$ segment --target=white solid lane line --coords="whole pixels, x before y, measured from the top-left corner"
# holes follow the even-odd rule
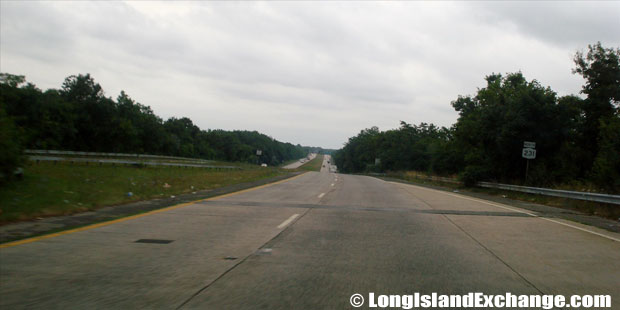
[[[528,215],[536,218],[554,223],[575,229],[611,240],[618,242],[620,242],[620,239],[607,235],[573,225],[555,220],[549,218],[541,217],[533,213],[514,208],[480,199],[467,197],[467,196],[449,193],[443,191],[407,184],[423,190],[431,191],[463,199],[482,203],[496,207]],[[397,183],[391,182],[398,185],[402,183]]]
[[[295,214],[293,215],[276,227],[280,229],[286,226],[295,219],[299,216],[299,214]]]
[[[322,198],[325,194],[326,193],[320,193],[322,194],[318,195],[318,198]]]

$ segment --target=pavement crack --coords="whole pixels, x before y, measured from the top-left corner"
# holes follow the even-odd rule
[[[244,257],[235,264],[226,270],[216,278],[212,281],[208,283],[193,294],[177,307],[174,309],[181,309],[187,304],[194,298],[200,294],[205,291],[214,284],[247,260],[251,256],[256,252],[252,252]],[[312,208],[309,208],[289,224],[286,227],[273,237],[258,247],[258,249],[261,249],[284,233],[287,230],[291,227],[298,221],[306,215]]]
[[[539,294],[544,295],[543,291],[541,290],[535,285],[526,278],[495,253],[487,247],[477,239],[466,231],[460,226],[450,219],[447,215],[443,215],[444,219],[445,218],[456,227],[470,238],[489,253],[522,279],[524,281],[539,292]]]
[[[500,257],[495,253],[476,238],[460,226],[447,216],[447,214],[442,214],[442,216],[458,229],[471,239],[491,255],[494,257],[508,268],[515,274],[519,277],[526,283],[536,290],[539,294],[544,295],[543,291],[541,290],[524,276],[516,270]],[[436,210],[436,209],[432,207],[429,203],[412,193],[406,189],[403,189],[408,193],[413,196],[425,205],[431,209]]]
[[[240,260],[235,264],[228,269],[226,270],[215,279],[203,287],[193,294],[187,299],[177,307],[174,309],[180,309],[186,305],[188,303],[195,297],[207,289],[213,284],[223,277],[231,271],[241,264],[248,258],[252,255],[250,254],[245,257],[241,260]]]

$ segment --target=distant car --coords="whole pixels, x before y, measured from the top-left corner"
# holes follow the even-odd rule
[[[262,167],[266,167],[269,166],[265,163],[262,163],[261,166]]]

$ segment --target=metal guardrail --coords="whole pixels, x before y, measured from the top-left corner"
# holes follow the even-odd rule
[[[172,160],[188,161],[197,162],[207,163],[215,161],[193,158],[159,155],[139,154],[117,153],[87,152],[75,151],[46,150],[25,150],[24,153],[28,155],[46,155],[69,156],[76,156],[99,157],[126,157],[142,159],[149,159]]]
[[[183,167],[208,168],[213,169],[241,169],[240,167],[232,166],[228,166],[206,165],[202,164],[180,163],[153,162],[145,161],[138,161],[115,159],[106,159],[84,158],[57,157],[49,156],[40,156],[32,155],[28,158],[33,161],[71,162],[93,163],[104,164],[135,165],[160,166]]]
[[[620,205],[620,195],[614,195],[595,193],[573,191],[549,189],[545,188],[532,187],[495,183],[483,182],[479,182],[477,186],[488,188],[492,188],[522,192],[536,194],[566,198],[597,202],[607,203]]]
[[[477,185],[481,187],[515,191],[528,193],[565,198],[589,201],[620,205],[620,195],[615,195],[596,193],[574,191],[550,189],[546,188],[532,187],[486,182],[478,182]],[[418,175],[414,177],[435,181],[446,182],[456,184],[461,184],[463,183],[455,179],[435,176],[420,176]]]
[[[428,178],[431,180],[438,181],[455,184],[461,184],[463,183],[455,179],[443,177],[433,176],[432,176]]]

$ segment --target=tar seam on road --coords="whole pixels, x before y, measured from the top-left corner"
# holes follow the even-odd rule
[[[405,184],[417,188],[429,191],[438,192],[446,195],[451,196],[458,198],[477,202],[482,203],[496,207],[521,213],[543,220],[558,224],[564,226],[579,230],[584,232],[599,236],[613,241],[620,242],[620,239],[600,233],[566,223],[551,219],[539,216],[539,215],[518,209],[500,205],[495,203],[493,203],[480,199],[472,198],[461,195],[457,195],[438,190],[432,189],[427,188],[410,184]],[[389,182],[396,184],[402,184],[404,183]]]
[[[255,253],[255,251],[246,256],[237,263],[232,266],[221,274],[215,279],[203,287],[193,294],[176,308],[174,309],[178,310],[180,309],[201,293],[206,290],[212,285],[245,261]],[[281,235],[294,224],[306,215],[312,208],[308,208],[304,213],[297,217],[287,226],[272,238],[257,248],[259,249],[263,248],[263,247],[271,242],[277,238]]]
[[[539,294],[544,295],[544,293],[535,285],[527,279],[501,258],[496,254],[484,245],[478,240],[449,218],[445,213],[441,215],[448,220],[454,226],[461,231],[494,257],[502,263],[513,272],[517,275],[524,281],[539,292]],[[435,209],[424,200],[412,193],[406,189],[402,189],[408,193],[413,196],[431,209]]]
[[[144,213],[129,216],[109,221],[102,222],[85,226],[49,234],[0,244],[0,249],[25,244],[30,243],[63,235],[92,229],[109,225],[116,223],[159,213],[176,209],[204,201],[209,201],[223,198],[271,186],[283,183],[300,177],[306,174],[307,172],[300,173],[302,174],[282,180],[246,189],[235,192],[189,202],[154,210]]]
[[[369,207],[360,207],[348,205],[328,205],[322,204],[322,199],[318,204],[300,203],[276,203],[272,202],[266,203],[228,200],[225,201],[219,200],[217,201],[200,201],[195,204],[235,207],[255,207],[260,208],[264,207],[277,208],[295,208],[306,209],[310,208],[319,209],[326,209],[342,211],[357,211],[380,212],[404,212],[421,213],[441,215],[441,214],[454,215],[479,216],[493,216],[530,217],[529,215],[517,212],[491,211],[472,211],[441,209],[406,209],[398,206],[381,208]],[[324,192],[319,198],[325,197]],[[207,216],[216,216],[214,215],[204,215]],[[203,216],[196,214],[192,214],[198,216]],[[327,193],[334,191],[333,189]]]

